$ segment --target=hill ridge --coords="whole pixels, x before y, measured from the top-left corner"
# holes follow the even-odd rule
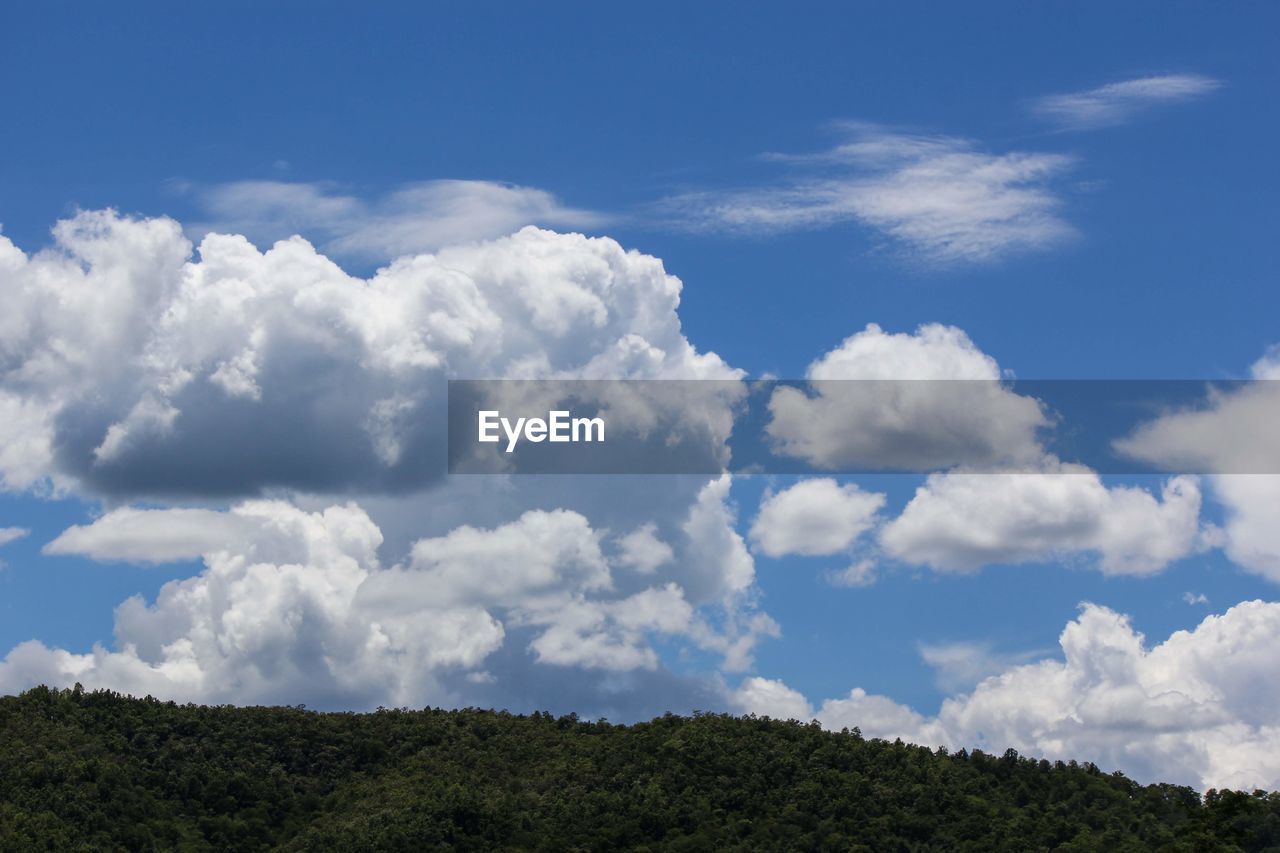
[[[963,750],[956,752],[864,738],[856,729],[831,733],[812,723],[714,713],[672,714],[633,724],[478,709],[382,709],[366,713],[309,711],[300,706],[248,707],[182,704],[103,691],[38,687],[17,696],[0,697],[0,850],[273,850],[421,850],[425,849],[634,850],[1280,850],[1280,793],[1208,791],[1167,784],[1142,785],[1088,763],[1057,762]]]

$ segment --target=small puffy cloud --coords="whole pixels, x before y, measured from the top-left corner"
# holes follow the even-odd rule
[[[590,229],[608,221],[603,214],[565,206],[551,194],[540,189],[486,181],[464,180],[434,180],[402,186],[370,201],[342,193],[328,184],[273,181],[239,181],[198,190],[198,198],[211,221],[187,229],[199,237],[211,231],[243,234],[263,246],[300,234],[318,243],[322,251],[342,257],[387,260],[404,255],[437,251],[443,247],[503,237],[530,225],[563,229]]]
[[[411,612],[429,604],[498,604],[510,607],[534,605],[542,596],[558,596],[567,592],[609,589],[611,577],[596,535],[586,518],[576,512],[532,510],[517,520],[487,531],[464,525],[443,536],[417,541],[405,566],[382,572],[361,589],[361,601],[378,609]]]
[[[1095,473],[1078,466],[1060,464],[1043,473],[1009,474],[976,474],[950,473],[930,476],[903,510],[881,529],[879,541],[887,555],[945,572],[970,572],[984,565],[1033,562],[1067,558],[1082,551],[1096,556],[1097,567],[1106,574],[1152,574],[1194,551],[1199,546],[1201,493],[1196,477],[1174,477],[1165,483],[1159,498],[1142,488],[1125,486],[1108,488]]]
[[[658,568],[670,562],[674,557],[674,552],[671,546],[658,537],[655,523],[646,523],[618,539],[618,561],[620,565],[631,568],[643,574],[651,574]]]
[[[938,724],[906,706],[898,703],[887,697],[869,693],[861,688],[854,688],[843,698],[825,700],[815,715],[823,725],[831,729],[859,728],[865,736],[892,739],[900,738],[908,742],[932,745],[946,743],[946,734]]]
[[[1221,530],[1222,545],[1227,555],[1233,562],[1271,581],[1280,583],[1280,475],[1270,474],[1240,475],[1220,475],[1209,478],[1211,495],[1224,507],[1225,517]]]
[[[854,588],[870,586],[875,582],[877,565],[876,560],[872,558],[864,558],[855,561],[843,569],[830,571],[827,575],[828,582],[835,586]]]
[[[43,553],[51,555],[79,555],[102,561],[110,560],[143,563],[162,563],[193,559],[220,550],[244,535],[248,524],[242,511],[229,513],[200,509],[178,509],[148,510],[125,507],[110,511],[90,524],[70,527],[43,548]]]
[[[782,720],[792,720],[807,721],[813,718],[813,708],[801,693],[789,687],[780,680],[773,680],[760,677],[746,678],[733,694],[733,700],[738,709],[745,713],[750,713]]]
[[[1207,388],[1205,398],[1200,404],[1165,413],[1143,424],[1113,444],[1120,453],[1170,470],[1194,470],[1218,472],[1207,478],[1210,495],[1224,507],[1225,521],[1217,536],[1228,557],[1246,569],[1274,581],[1280,581],[1280,472],[1280,447],[1275,440],[1273,427],[1280,413],[1280,351],[1273,346],[1251,367],[1252,382]]]
[[[54,477],[53,422],[53,413],[50,407],[38,401],[24,398],[0,387],[0,489],[11,491],[28,488]],[[0,243],[0,255],[4,247]]]
[[[1261,358],[1252,365],[1251,374],[1253,378],[1261,380],[1280,380],[1280,345],[1272,345]]]
[[[30,532],[28,529],[19,527],[0,527],[0,547],[22,538],[26,537]]]
[[[874,323],[846,339],[835,349],[825,354],[811,364],[806,371],[807,378],[821,380],[1000,380],[1001,372],[996,360],[979,349],[962,329],[935,323],[921,325],[914,333],[888,333]]]
[[[730,499],[731,475],[722,475],[701,489],[681,528],[689,546],[684,558],[692,561],[694,566],[685,583],[695,600],[710,600],[745,595],[756,579],[754,562],[743,538],[736,530],[737,513]]]
[[[864,532],[874,524],[878,510],[884,505],[885,498],[882,494],[864,492],[855,484],[841,485],[831,478],[803,480],[780,492],[766,495],[750,530],[750,537],[761,551],[772,558],[795,554],[812,556],[834,554],[845,550]]]
[[[1150,647],[1125,616],[1098,605],[1083,605],[1079,617],[1067,625],[1059,638],[1063,657],[1010,666],[982,680],[971,692],[947,699],[936,716],[929,717],[887,698],[855,688],[847,697],[824,701],[815,714],[827,728],[859,727],[865,735],[954,748],[978,748],[997,753],[1011,747],[1032,756],[1092,761],[1105,768],[1118,768],[1142,781],[1170,781],[1199,787],[1274,788],[1280,785],[1280,692],[1272,675],[1275,647],[1280,641],[1280,602],[1247,601],[1205,619],[1193,630],[1176,632],[1163,642]],[[784,697],[789,707],[804,707],[805,698],[779,681],[761,686],[745,683],[736,695],[741,710],[765,709],[771,697]]]
[[[847,126],[848,141],[828,151],[810,156],[774,156],[790,171],[778,185],[725,193],[692,193],[666,200],[663,213],[676,216],[690,227],[756,233],[824,228],[852,221],[886,235],[928,262],[940,263],[989,261],[1014,252],[1049,248],[1070,239],[1075,231],[1058,214],[1059,203],[1050,183],[1068,169],[1072,159],[1058,154],[1031,152],[990,153],[955,137],[910,135],[857,124]]]
[[[770,421],[765,428],[777,452],[828,470],[864,470],[891,469],[919,471],[964,464],[989,467],[1035,463],[1043,454],[1036,433],[1050,423],[1038,400],[1016,394],[1002,384],[998,362],[980,350],[961,329],[937,324],[922,325],[913,333],[887,333],[873,323],[809,365],[807,387],[778,386],[769,400]]]
[[[1212,78],[1196,74],[1166,74],[1131,79],[1107,84],[1091,90],[1044,97],[1035,102],[1034,107],[1039,114],[1057,124],[1070,129],[1089,129],[1103,126],[1120,124],[1151,108],[1183,102],[1207,95],[1220,87],[1220,82]]]
[[[1189,605],[1209,605],[1209,599],[1202,593],[1185,592],[1183,595],[1183,600]]]
[[[1224,388],[1207,388],[1205,400],[1200,404],[1170,411],[1139,425],[1130,434],[1115,441],[1114,446],[1123,455],[1158,466],[1161,470],[1184,470],[1227,475],[1280,474],[1280,445],[1275,440],[1272,426],[1280,417],[1280,382],[1264,378],[1271,365],[1264,361],[1254,366],[1254,371],[1265,375],[1257,381],[1231,384]]]
[[[675,583],[659,588],[649,588],[624,599],[608,602],[594,602],[576,599],[557,609],[550,624],[530,645],[540,663],[590,667],[609,670],[656,669],[659,664],[657,653],[646,643],[646,632],[676,635],[688,633],[694,612]]]
[[[681,576],[681,583],[691,603],[718,602],[718,612],[695,619],[690,634],[701,647],[718,653],[723,657],[722,668],[729,671],[741,671],[751,666],[753,650],[763,638],[780,636],[780,628],[772,618],[755,607],[755,564],[745,541],[736,529],[737,512],[730,499],[731,475],[723,475],[702,487],[681,528],[685,543],[680,559],[686,567]]]
[[[362,606],[379,613],[410,613],[437,607],[481,607],[502,612],[506,625],[538,629],[529,646],[539,663],[618,670],[657,668],[658,658],[647,642],[648,633],[689,634],[694,613],[677,583],[643,589],[627,597],[618,597],[596,533],[581,514],[558,509],[552,512],[529,511],[513,522],[486,531],[468,526],[416,543],[407,564],[372,576],[357,594]]]

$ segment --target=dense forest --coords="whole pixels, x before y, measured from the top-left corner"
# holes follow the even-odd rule
[[[666,717],[627,726],[540,714],[525,716],[483,710],[382,710],[372,713],[318,713],[299,708],[206,707],[124,697],[115,693],[40,688],[0,699],[0,850],[422,850],[426,849],[633,850],[1280,850],[1280,794],[1196,791],[1168,784],[1142,785],[1092,766],[965,751],[953,753],[822,730],[817,725],[714,714]]]

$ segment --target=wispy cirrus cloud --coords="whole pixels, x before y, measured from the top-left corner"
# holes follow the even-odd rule
[[[341,257],[386,260],[402,255],[434,251],[446,246],[506,236],[527,225],[567,229],[591,229],[609,222],[607,215],[565,205],[553,194],[537,188],[481,180],[436,180],[405,184],[385,194],[367,199],[348,194],[329,183],[246,180],[193,189],[208,218],[188,229],[195,237],[209,231],[243,234],[263,245],[300,233],[329,253]]]
[[[783,180],[771,186],[723,192],[692,192],[669,198],[660,204],[664,213],[686,228],[744,233],[775,233],[855,223],[879,231],[926,262],[937,263],[989,261],[1016,252],[1048,248],[1070,239],[1076,231],[1059,214],[1060,203],[1051,183],[1070,168],[1073,158],[1062,154],[1037,152],[991,153],[962,138],[901,133],[863,124],[846,124],[847,141],[829,150],[811,155],[771,155],[767,158],[788,168]]]
[[[1015,666],[1026,664],[1049,655],[1052,650],[1041,649],[1011,653],[998,652],[989,642],[952,642],[938,644],[920,643],[918,647],[922,659],[935,673],[935,682],[939,689],[949,694],[971,689],[988,677],[999,674]]]
[[[24,528],[16,527],[0,527],[0,547],[29,535],[29,530]]]
[[[1152,108],[1190,100],[1209,94],[1221,86],[1220,80],[1197,74],[1166,74],[1131,79],[1107,84],[1090,90],[1046,96],[1034,102],[1033,109],[1042,116],[1067,129],[1087,129],[1120,124]]]

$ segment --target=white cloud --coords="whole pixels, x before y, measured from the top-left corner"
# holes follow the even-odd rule
[[[52,553],[157,562],[202,558],[204,568],[193,577],[166,583],[153,603],[133,597],[116,608],[115,646],[80,654],[31,641],[14,648],[0,666],[0,691],[16,691],[37,683],[71,683],[198,701],[283,702],[342,707],[458,701],[471,690],[498,682],[487,663],[513,635],[528,645],[529,665],[588,668],[608,671],[657,670],[661,664],[649,638],[665,634],[724,655],[731,670],[749,665],[752,648],[761,637],[777,635],[776,625],[750,601],[754,570],[727,505],[729,482],[726,478],[706,484],[688,510],[678,560],[699,567],[695,574],[666,563],[626,584],[618,581],[599,543],[602,535],[578,512],[527,510],[513,521],[490,528],[463,526],[415,542],[405,562],[385,569],[378,560],[383,533],[361,507],[352,503],[309,512],[283,501],[248,501],[225,512],[199,509],[115,509],[91,524],[69,528],[47,548]]]
[[[780,453],[828,470],[862,471],[879,469],[921,471],[962,464],[1005,467],[1038,462],[1042,455],[1036,432],[1050,423],[1038,401],[1015,393],[1002,384],[998,362],[980,350],[961,329],[937,324],[922,325],[912,334],[886,332],[872,323],[808,366],[806,388],[784,385],[776,388],[769,402],[770,420],[765,429]]]
[[[1137,486],[1107,487],[1096,473],[1079,465],[1064,464],[1044,450],[1038,431],[1052,423],[1042,404],[1001,384],[1001,367],[957,328],[930,323],[909,334],[889,334],[873,324],[809,365],[810,393],[794,387],[780,386],[771,398],[768,431],[781,452],[827,469],[871,470],[878,466],[908,470],[959,466],[930,476],[899,515],[879,527],[878,543],[886,556],[941,571],[972,571],[989,564],[1047,561],[1085,553],[1096,555],[1098,568],[1110,574],[1151,574],[1208,543],[1199,525],[1200,491],[1196,478],[1177,477],[1164,484],[1160,499]],[[865,585],[873,579],[874,563],[864,561],[830,577],[836,584]],[[851,539],[866,527],[860,523],[845,531]]]
[[[417,702],[439,690],[436,669],[476,666],[502,642],[503,627],[480,608],[422,608],[407,615],[370,612],[357,606],[356,590],[379,569],[376,554],[382,534],[363,511],[351,504],[309,514],[277,500],[238,505],[226,527],[238,533],[204,554],[204,570],[192,578],[167,582],[152,605],[135,596],[116,608],[116,649],[76,654],[31,641],[13,649],[0,665],[0,687],[9,693],[37,683],[64,684],[72,681],[135,693],[201,701],[278,702],[316,701],[366,706],[375,698]],[[183,510],[158,510],[127,519],[136,532],[151,523],[159,530],[145,539],[160,546],[150,554],[156,558],[210,546]],[[91,526],[76,536],[87,547],[107,544],[113,552],[121,520],[107,516],[99,538]]]
[[[1188,605],[1209,605],[1209,599],[1202,593],[1184,592],[1183,599]]]
[[[1268,474],[1217,475],[1209,478],[1210,494],[1225,508],[1225,520],[1221,530],[1223,548],[1230,559],[1239,565],[1274,582],[1280,582],[1280,475]]]
[[[14,648],[0,668],[0,691],[15,691],[37,683],[89,685],[196,701],[302,702],[323,707],[369,707],[376,704],[561,702],[570,684],[548,673],[557,668],[575,669],[574,694],[585,709],[640,705],[650,713],[660,710],[648,689],[677,690],[667,702],[695,701],[702,708],[720,688],[709,674],[678,676],[667,673],[649,640],[658,634],[718,655],[731,672],[748,667],[757,642],[778,635],[778,627],[755,603],[753,561],[736,530],[727,476],[703,484],[683,509],[671,501],[686,490],[660,490],[678,519],[643,524],[633,530],[671,555],[640,572],[625,549],[611,558],[601,544],[607,534],[574,510],[525,509],[515,519],[486,528],[463,524],[413,542],[404,561],[387,569],[378,564],[383,531],[355,503],[307,511],[283,501],[248,501],[223,510],[117,508],[91,523],[70,528],[46,547],[52,553],[149,563],[202,558],[205,567],[194,577],[168,583],[151,604],[136,596],[116,609],[115,646],[81,654],[32,642]],[[635,672],[652,674],[630,689],[602,680],[592,692],[593,671],[633,679]]]
[[[922,643],[919,647],[922,660],[935,671],[935,682],[941,691],[949,694],[970,689],[988,677],[998,674],[1014,665],[1026,663],[1044,654],[1042,653],[999,653],[987,642],[953,642],[934,644]]]
[[[1106,574],[1150,574],[1163,570],[1169,563],[1193,552],[1198,545],[1201,496],[1196,477],[1175,477],[1166,482],[1159,499],[1139,487],[1106,487],[1096,474],[1079,466],[1060,464],[1038,474],[932,474],[900,514],[881,529],[880,544],[893,557],[941,571],[969,572],[988,564],[1032,562],[1067,558],[1080,551],[1096,554],[1098,568]]]
[[[861,558],[843,569],[829,572],[826,579],[835,586],[854,588],[870,586],[875,582],[877,566],[876,560],[872,558]]]
[[[53,433],[53,413],[50,407],[36,400],[27,399],[0,387],[0,489],[14,491],[35,486],[49,478],[54,468]],[[4,247],[0,243],[0,255]]]
[[[1254,379],[1263,380],[1280,380],[1280,344],[1269,347],[1262,357],[1251,366],[1251,374]]]
[[[646,523],[618,539],[619,565],[630,567],[643,574],[651,574],[658,568],[671,562],[674,556],[673,548],[657,536],[656,527],[653,523]]]
[[[675,583],[660,588],[650,588],[624,599],[608,602],[591,602],[579,598],[556,610],[549,626],[530,645],[539,662],[550,664],[584,666],[613,670],[656,669],[659,663],[657,654],[645,641],[645,631],[676,635],[689,633],[694,612]]]
[[[914,333],[886,333],[878,324],[869,324],[861,331],[847,338],[835,349],[825,354],[809,365],[805,376],[817,380],[1000,380],[1002,376],[997,361],[979,349],[962,329],[930,322],[919,326]]]
[[[1259,377],[1259,381],[1229,386],[1224,389],[1209,387],[1203,404],[1171,411],[1140,425],[1129,435],[1113,442],[1120,454],[1159,466],[1162,470],[1187,470],[1228,475],[1273,474],[1280,472],[1280,447],[1275,440],[1272,426],[1280,416],[1280,382]],[[1258,363],[1255,372],[1271,369],[1264,363]]]
[[[0,269],[15,309],[0,318],[0,415],[0,472],[7,488],[27,488],[40,479],[117,495],[181,491],[207,496],[244,494],[272,488],[376,492],[386,502],[431,480],[422,451],[438,439],[440,389],[446,375],[737,377],[716,355],[699,353],[683,336],[676,311],[681,286],[657,261],[608,241],[527,229],[509,238],[397,260],[368,279],[352,278],[303,240],[288,240],[263,253],[237,236],[209,236],[195,260],[176,223],[85,212],[58,227],[54,249],[29,257],[0,237]],[[116,644],[82,654],[27,642],[0,662],[0,690],[15,690],[43,680],[207,701],[304,701],[332,707],[458,702],[529,674],[518,666],[600,671],[618,679],[662,670],[653,637],[675,638],[720,655],[726,671],[748,668],[755,645],[780,629],[757,605],[754,559],[739,532],[727,476],[702,484],[633,490],[598,507],[578,485],[488,483],[460,505],[463,484],[395,511],[433,529],[418,535],[404,562],[385,569],[377,559],[384,532],[362,508],[249,501],[227,511],[118,509],[65,532],[46,547],[49,552],[154,563],[202,558],[200,574],[167,584],[154,602],[131,598],[116,610]],[[871,326],[811,367],[813,377],[912,373],[997,380],[1000,368],[958,329],[931,326],[897,337]],[[1103,490],[1118,520],[1065,547],[1096,548],[1114,571],[1142,571],[1163,554],[1190,498],[1180,485],[1174,500]],[[759,529],[760,548],[844,550],[865,530],[881,499],[825,480],[795,493],[836,489],[839,499],[812,512],[822,523],[805,542]],[[883,698],[854,695],[842,701],[923,732],[929,723]],[[1023,417],[1008,445],[1033,448],[1039,408],[1016,397],[1009,405]],[[843,574],[849,583],[866,583],[875,568],[861,560]],[[778,689],[772,707],[809,711],[808,703]],[[632,505],[656,495],[666,506],[651,519]]]
[[[1035,101],[1035,110],[1048,119],[1065,127],[1076,129],[1086,129],[1123,123],[1141,112],[1157,106],[1177,103],[1204,96],[1220,88],[1220,82],[1212,78],[1195,74],[1165,74],[1132,79],[1108,84],[1086,91],[1048,96]]]
[[[495,604],[510,607],[536,606],[541,597],[558,597],[568,592],[605,590],[611,586],[611,578],[595,532],[585,517],[573,511],[528,511],[517,520],[488,531],[464,525],[443,536],[417,541],[406,566],[388,570],[371,579],[361,591],[362,601],[381,610],[413,611],[427,605]]]
[[[736,529],[736,510],[729,498],[731,476],[724,475],[702,488],[681,529],[687,544],[681,557],[686,567],[681,581],[691,602],[713,601],[722,603],[718,621],[707,618],[695,620],[691,634],[702,647],[720,653],[723,657],[722,667],[729,671],[741,671],[751,666],[753,649],[762,638],[780,636],[780,628],[772,618],[754,607],[755,566],[747,545]]]
[[[910,708],[884,696],[867,693],[863,688],[854,688],[843,698],[825,700],[814,716],[829,729],[860,729],[864,736],[890,739],[901,738],[905,741],[929,745],[946,745],[948,741],[946,731],[935,721],[927,718]]]
[[[693,227],[764,233],[827,227],[852,221],[882,232],[930,262],[984,262],[1013,252],[1049,248],[1071,238],[1075,231],[1058,215],[1059,201],[1050,188],[1051,181],[1069,168],[1072,159],[1059,154],[1024,152],[994,154],[981,151],[968,141],[946,136],[913,136],[862,125],[849,125],[850,141],[821,154],[807,157],[774,157],[791,169],[804,169],[799,178],[791,174],[778,186],[727,193],[691,193],[668,200],[663,207]]]
[[[736,527],[736,510],[730,502],[731,476],[723,475],[702,488],[682,527],[682,531],[690,547],[683,558],[693,561],[685,583],[695,600],[715,600],[743,595],[752,587],[755,577],[754,561]]]
[[[444,472],[434,450],[443,439],[446,376],[689,378],[732,378],[738,375],[713,354],[700,354],[684,339],[676,312],[681,285],[657,259],[624,250],[615,241],[526,229],[506,238],[398,259],[368,279],[353,278],[302,239],[285,240],[263,253],[239,236],[208,235],[195,261],[177,223],[167,219],[132,219],[103,211],[80,213],[54,228],[55,247],[29,257],[0,236],[0,269],[7,301],[0,331],[0,477],[9,489],[31,488],[47,478],[58,486],[114,495],[246,496],[274,486],[315,491],[403,491],[429,482]]]
[[[19,527],[0,527],[0,547],[22,538],[26,537],[30,532],[28,529]]]
[[[972,692],[945,700],[937,716],[927,717],[886,697],[855,688],[846,698],[825,701],[815,714],[827,728],[858,727],[867,735],[1000,753],[1010,747],[1034,756],[1092,761],[1104,768],[1118,768],[1142,781],[1171,781],[1200,787],[1273,788],[1280,786],[1280,689],[1272,675],[1275,647],[1280,641],[1280,603],[1250,601],[1204,619],[1194,630],[1177,632],[1151,648],[1123,615],[1097,605],[1084,605],[1078,618],[1067,625],[1060,638],[1063,657],[1014,666],[983,680]],[[742,710],[792,709],[808,707],[805,698],[779,681],[762,684],[746,683],[735,695]]]
[[[161,563],[192,559],[221,550],[244,536],[253,523],[239,510],[227,513],[212,510],[174,508],[159,510],[144,510],[125,507],[112,510],[90,524],[70,527],[43,548],[43,553],[54,555],[79,555],[102,561],[111,560],[141,563]]]
[[[1165,468],[1217,472],[1207,478],[1210,495],[1225,508],[1225,521],[1217,536],[1228,557],[1239,565],[1273,581],[1280,581],[1280,473],[1280,455],[1273,426],[1280,414],[1280,351],[1273,346],[1250,368],[1254,381],[1220,387],[1207,386],[1204,402],[1165,413],[1141,425],[1113,444],[1120,453]]]
[[[539,632],[529,645],[540,663],[618,669],[655,668],[659,660],[646,641],[647,632],[690,634],[693,611],[678,583],[646,588],[624,598],[616,595],[610,568],[599,546],[599,536],[579,513],[528,511],[516,521],[488,531],[465,527],[416,543],[406,565],[373,575],[362,587],[357,598],[366,607],[380,613],[410,613],[426,608],[466,606],[501,610],[508,625],[537,627]]]
[[[856,484],[840,485],[834,480],[827,478],[802,481],[783,491],[766,495],[750,531],[751,538],[762,552],[774,558],[791,554],[810,555],[831,555],[847,549],[855,539],[874,524],[878,510],[884,505],[885,497],[880,494],[863,492]]]
[[[383,260],[509,235],[528,225],[573,229],[590,229],[607,223],[604,214],[565,206],[551,194],[539,189],[486,181],[464,180],[436,180],[402,186],[370,202],[325,184],[272,181],[240,181],[199,190],[198,197],[211,220],[188,229],[198,238],[210,231],[244,234],[264,246],[300,234],[316,242],[324,252],[338,256]]]
[[[536,477],[439,483],[446,376],[734,379],[741,373],[688,344],[676,313],[681,285],[658,261],[605,240],[525,229],[510,237],[398,259],[367,279],[352,277],[302,239],[290,239],[261,252],[240,236],[208,235],[194,258],[177,222],[84,211],[56,227],[54,247],[30,257],[0,237],[0,270],[14,309],[0,317],[0,406],[7,414],[0,470],[8,489],[38,488],[41,484],[111,497],[191,495],[204,501],[271,490],[296,503],[249,501],[228,510],[118,508],[58,536],[46,551],[137,563],[202,559],[199,575],[168,584],[154,603],[132,598],[117,610],[115,645],[84,654],[27,643],[10,652],[0,684],[5,689],[74,680],[129,691],[209,701],[300,701],[336,708],[484,696],[489,703],[565,700],[626,703],[617,681],[689,695],[715,695],[715,680],[665,672],[648,638],[664,634],[720,656],[731,670],[749,666],[754,646],[779,628],[756,604],[754,561],[736,529],[728,478],[647,484],[559,483]],[[389,569],[377,565],[377,546],[352,553],[324,519],[349,511],[364,519],[380,542],[384,520],[396,530],[394,552],[411,556]],[[326,508],[337,491],[376,505],[377,525],[361,508]],[[702,407],[698,421],[728,425],[727,412]],[[593,694],[588,669],[613,674]],[[577,670],[577,678],[546,675],[557,668]]]
[[[744,680],[733,694],[734,703],[746,713],[752,713],[777,719],[807,721],[813,719],[813,708],[801,693],[787,686],[784,682],[760,677],[751,677]]]

